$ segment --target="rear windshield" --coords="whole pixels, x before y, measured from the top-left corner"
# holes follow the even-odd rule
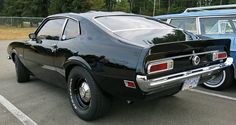
[[[124,31],[131,30],[139,30],[156,29],[169,29],[173,28],[169,26],[159,22],[153,19],[149,19],[144,17],[134,16],[108,16],[104,17],[100,17],[96,18],[97,21],[105,27],[114,32]]]

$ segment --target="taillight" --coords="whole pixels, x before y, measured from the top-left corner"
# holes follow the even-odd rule
[[[163,60],[165,61],[160,61],[151,63],[148,65],[147,72],[149,74],[155,73],[162,72],[170,70],[172,70],[174,66],[174,64],[173,60]]]
[[[214,53],[213,54],[213,58],[212,59],[213,61],[225,59],[227,58],[227,53],[225,52],[216,52]]]

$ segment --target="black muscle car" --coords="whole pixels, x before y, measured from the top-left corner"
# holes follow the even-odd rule
[[[155,20],[150,17],[120,12],[89,12],[80,14],[72,13],[68,13],[53,15],[46,18],[41,24],[35,32],[29,35],[30,39],[24,42],[12,42],[8,48],[9,57],[14,61],[16,69],[17,79],[18,82],[25,82],[29,81],[31,75],[48,82],[67,88],[70,101],[73,109],[78,116],[85,120],[92,120],[97,118],[107,112],[110,106],[111,97],[117,97],[128,102],[156,97],[160,97],[172,95],[182,90],[198,86],[198,84],[210,79],[214,75],[218,73],[223,69],[232,64],[232,58],[229,56],[230,40],[225,39],[219,40],[198,40],[196,36],[184,31],[176,29],[169,25]]]

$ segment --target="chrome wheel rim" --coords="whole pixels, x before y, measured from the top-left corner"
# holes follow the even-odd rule
[[[85,103],[89,103],[91,99],[91,94],[89,86],[87,83],[88,82],[83,82],[79,88],[79,93],[81,100],[85,102]]]
[[[91,93],[89,85],[86,79],[85,78],[81,78],[81,76],[79,77],[77,77],[76,83],[72,84],[72,95],[73,103],[79,107],[84,110],[88,109],[90,105],[92,97],[91,98]]]
[[[203,84],[206,86],[211,88],[215,88],[221,86],[224,82],[226,77],[226,73],[225,70],[216,75],[212,76],[212,78]]]

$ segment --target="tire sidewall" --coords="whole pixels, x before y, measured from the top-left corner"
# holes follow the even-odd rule
[[[204,87],[215,90],[223,90],[228,88],[233,84],[234,78],[233,67],[228,67],[221,72],[221,73],[225,72],[224,75],[225,73],[224,79],[221,80],[218,85],[212,86],[207,84],[206,82],[204,83],[203,84]]]
[[[221,80],[215,85],[212,85],[207,82],[202,83],[207,87],[212,88],[217,88],[223,85],[227,82],[226,76],[227,76],[226,70],[221,71],[223,72],[219,72],[223,74],[221,75],[223,75]]]
[[[96,89],[95,87],[96,85],[94,81],[89,72],[84,69],[80,67],[73,68],[69,76],[68,83],[68,93],[71,105],[76,114],[83,119],[88,119],[92,118],[94,114],[96,111],[97,104]],[[73,86],[76,84],[78,84],[77,79],[80,77],[82,77],[86,79],[88,83],[89,89],[90,87],[91,96],[91,100],[89,105],[88,108],[84,109],[81,108],[75,101],[76,101],[75,98],[76,98],[72,91],[73,91]]]

